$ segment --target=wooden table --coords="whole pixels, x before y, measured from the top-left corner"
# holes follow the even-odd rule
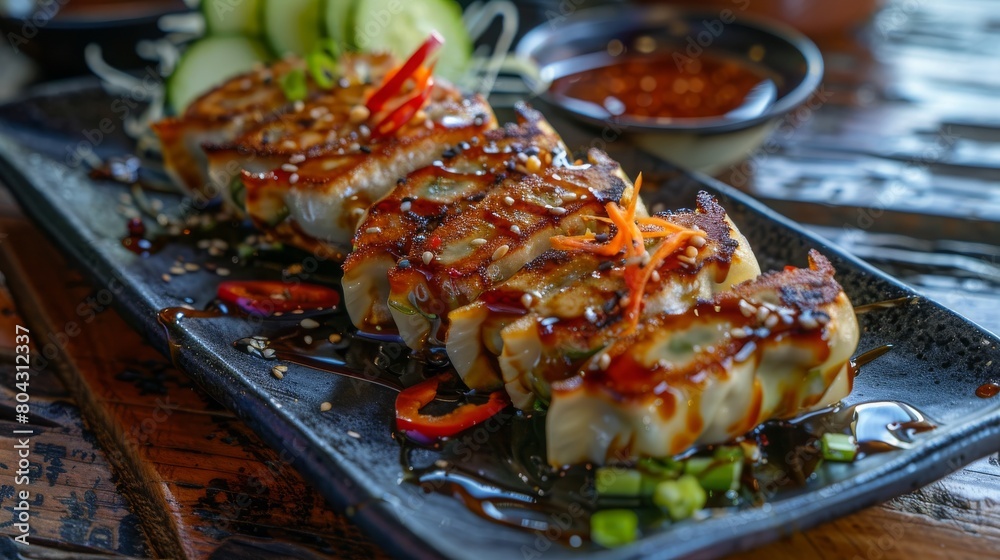
[[[382,556],[379,546],[326,504],[286,462],[129,329],[111,307],[113,296],[86,283],[4,194],[0,203],[0,268],[12,293],[0,291],[0,427],[8,434],[13,426],[13,333],[17,323],[31,329],[35,353],[49,364],[31,379],[32,422],[39,434],[33,439],[31,548],[17,548],[11,539],[0,540],[1,558],[185,557],[190,558],[366,558]],[[725,171],[721,177],[846,246],[999,333],[1000,248],[991,242],[1000,227],[1000,144],[1000,104],[993,98],[1000,89],[1000,19],[986,0],[911,1],[891,3],[872,27],[858,36],[825,40],[828,97],[817,111],[795,122],[795,133],[773,152],[753,154],[748,163]],[[994,558],[1000,548],[1000,455],[993,455],[916,492],[740,555],[744,558]],[[0,448],[0,472],[12,476],[18,461],[10,444]],[[0,479],[0,505],[13,515],[12,485]],[[5,515],[0,520],[4,536],[17,533]]]

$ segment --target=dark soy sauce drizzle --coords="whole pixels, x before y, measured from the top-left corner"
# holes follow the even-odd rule
[[[849,363],[849,368],[852,376],[856,377],[860,371],[860,368],[887,353],[893,348],[893,345],[887,344],[867,351],[851,359]]]
[[[976,389],[975,393],[977,397],[984,398],[990,398],[994,397],[1000,393],[1000,386],[996,383],[985,383]]]
[[[906,296],[889,300],[885,300],[857,306],[854,309],[856,315],[862,315],[874,311],[893,308],[915,303],[920,300],[919,296]]]
[[[508,526],[542,533],[576,548],[589,537],[589,516],[598,507],[592,466],[583,464],[557,470],[546,463],[544,412],[527,413],[509,408],[489,421],[446,441],[425,445],[398,433],[403,480],[424,490],[454,497],[478,516]],[[743,438],[757,443],[761,459],[745,467],[740,491],[710,493],[708,507],[736,509],[760,505],[808,483],[820,462],[819,439],[827,432],[854,434],[862,456],[913,447],[919,434],[935,427],[921,412],[904,403],[885,401],[824,409],[793,420],[766,421]],[[307,330],[298,324],[305,314],[264,319],[257,349],[248,345],[253,337],[233,342],[237,349],[266,360],[285,361],[399,390],[434,374],[452,370],[442,350],[416,357],[397,337],[370,337],[358,334],[343,310],[314,316],[321,326]],[[228,316],[228,310],[214,306],[202,311],[176,307],[162,310],[158,316],[170,338],[182,320]],[[644,530],[665,526],[663,520],[649,504],[637,499],[620,505],[637,509]],[[438,400],[444,402],[478,401],[486,397],[456,386],[442,386]],[[851,363],[852,372],[892,349],[887,345],[860,354]],[[909,302],[909,297],[864,307],[879,310]],[[711,454],[711,446],[686,452],[684,457]],[[180,345],[170,340],[175,359]]]

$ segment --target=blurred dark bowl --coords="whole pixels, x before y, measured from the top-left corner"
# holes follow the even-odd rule
[[[43,77],[51,79],[88,73],[84,58],[84,48],[92,42],[101,46],[105,60],[115,67],[126,69],[139,68],[149,63],[137,55],[135,46],[141,39],[155,39],[164,35],[157,25],[159,18],[165,15],[189,10],[182,0],[131,1],[99,0],[94,1],[28,3],[27,7],[12,12],[14,6],[21,7],[22,3],[8,2],[0,15],[0,32],[15,52],[29,57],[36,62]]]

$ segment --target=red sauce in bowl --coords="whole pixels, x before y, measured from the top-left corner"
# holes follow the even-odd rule
[[[761,70],[737,61],[704,54],[696,58],[668,51],[645,54],[626,54],[602,60],[603,64],[587,69],[565,74],[553,80],[549,92],[562,103],[595,116],[625,116],[641,119],[694,119],[725,116],[752,117],[763,113],[777,97],[777,86]]]

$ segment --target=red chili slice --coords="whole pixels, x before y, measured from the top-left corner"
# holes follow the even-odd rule
[[[419,410],[436,398],[439,384],[452,378],[452,373],[444,373],[417,384],[402,391],[396,398],[396,424],[399,431],[416,433],[427,439],[436,439],[452,436],[483,422],[501,411],[511,403],[504,389],[491,393],[487,402],[483,404],[464,404],[441,416],[423,414]]]
[[[417,85],[417,93],[401,104],[381,120],[372,131],[373,137],[382,137],[390,135],[404,126],[427,102],[432,92],[433,86],[433,79],[428,71],[427,76],[423,82]]]
[[[300,309],[304,310],[331,309],[338,305],[340,297],[336,290],[319,285],[302,283],[289,283],[278,281],[228,281],[220,284],[217,290],[217,297],[228,304],[234,305],[247,312],[269,316],[276,312],[284,313]]]
[[[373,115],[385,105],[385,103],[400,91],[407,80],[413,76],[433,52],[437,50],[444,42],[444,38],[434,30],[428,38],[404,63],[397,71],[388,76],[379,89],[375,91],[367,101],[366,106]]]

